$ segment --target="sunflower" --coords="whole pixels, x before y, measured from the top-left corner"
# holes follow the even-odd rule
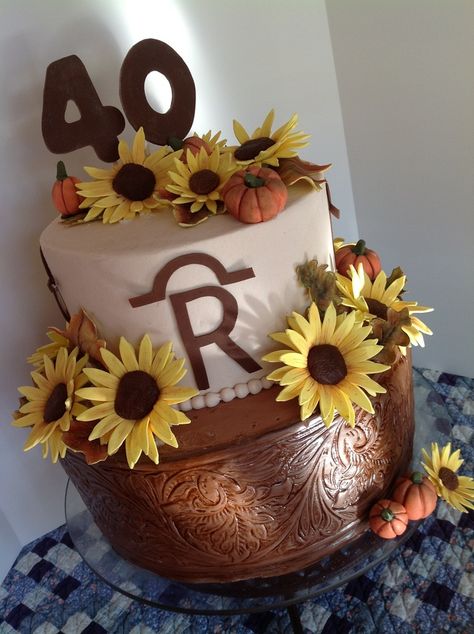
[[[432,443],[431,448],[431,456],[422,448],[423,459],[427,462],[422,464],[429,478],[434,485],[439,496],[454,508],[462,512],[466,512],[470,509],[474,509],[474,479],[467,476],[458,476],[456,473],[464,461],[460,455],[460,449],[451,453],[451,444],[450,442],[440,450],[437,443]]]
[[[44,367],[44,372],[33,371],[31,375],[36,386],[24,386],[19,388],[19,392],[26,398],[26,402],[20,407],[17,417],[12,423],[15,427],[33,427],[24,446],[25,452],[40,443],[43,447],[43,457],[47,456],[50,449],[52,461],[57,462],[59,456],[64,457],[66,450],[66,446],[62,439],[63,432],[68,431],[73,417],[77,416],[85,410],[84,406],[75,395],[75,390],[83,386],[87,381],[82,371],[87,359],[87,355],[77,361],[77,348],[69,354],[66,347],[61,347],[58,352],[54,363],[46,354],[43,359]]]
[[[70,341],[62,333],[53,328],[49,328],[46,334],[51,342],[40,347],[27,359],[27,362],[41,370],[44,366],[44,357],[46,356],[50,359],[55,360],[59,351],[63,347],[68,348]]]
[[[85,198],[81,203],[80,208],[90,208],[84,219],[85,223],[101,216],[103,223],[114,223],[124,219],[130,219],[140,213],[148,213],[163,203],[161,192],[169,181],[167,174],[174,162],[175,157],[179,156],[179,152],[170,152],[167,147],[163,147],[148,156],[145,150],[145,139],[143,127],[136,132],[131,151],[125,141],[121,140],[118,147],[120,160],[113,165],[111,169],[102,169],[91,167],[84,167],[85,171],[96,180],[77,183],[78,193]]]
[[[406,276],[402,275],[387,285],[387,276],[382,270],[373,282],[369,278],[363,268],[362,264],[359,264],[357,271],[352,264],[349,269],[349,278],[336,273],[337,285],[342,294],[342,304],[357,311],[361,319],[370,321],[375,318],[387,319],[387,312],[389,308],[398,312],[408,308],[411,324],[402,326],[402,330],[407,334],[412,345],[424,346],[423,334],[431,335],[432,331],[419,319],[412,314],[431,312],[432,308],[418,305],[416,301],[404,301],[398,298],[406,283]]]
[[[189,149],[186,154],[186,163],[175,159],[176,172],[170,172],[169,176],[175,182],[167,186],[167,190],[179,196],[173,200],[173,204],[190,204],[190,211],[194,213],[199,212],[204,206],[212,213],[217,213],[217,201],[221,199],[221,190],[230,176],[237,169],[229,153],[221,155],[217,146],[209,156],[202,146],[195,156]]]
[[[161,441],[174,447],[178,447],[176,438],[171,430],[172,425],[186,424],[191,422],[184,413],[170,406],[187,400],[199,393],[193,388],[179,387],[175,385],[185,376],[184,359],[175,359],[172,353],[172,343],[166,343],[154,352],[149,336],[145,335],[140,342],[137,359],[134,348],[123,336],[119,343],[120,359],[108,350],[101,348],[101,354],[108,371],[89,368],[83,370],[95,387],[88,387],[78,390],[78,396],[97,403],[79,416],[78,421],[99,421],[94,427],[88,440],[108,437],[108,455],[116,453],[124,442],[128,464],[133,469],[142,452],[157,464],[159,459],[155,436]]]
[[[272,333],[271,338],[289,347],[265,355],[262,360],[273,362],[280,362],[285,365],[271,373],[266,379],[279,382],[283,389],[275,400],[285,401],[298,397],[301,419],[305,420],[311,415],[319,404],[322,418],[328,427],[332,422],[336,411],[352,426],[356,425],[353,403],[370,413],[374,412],[372,404],[364,390],[371,396],[387,391],[367,375],[386,371],[389,367],[369,360],[383,348],[376,344],[374,339],[367,339],[371,332],[370,326],[363,326],[361,322],[357,322],[355,312],[336,315],[335,306],[331,303],[326,311],[322,322],[316,305],[312,303],[308,312],[308,319],[295,312],[288,319],[289,328],[284,332]]]
[[[234,134],[241,145],[229,148],[237,162],[240,166],[249,164],[279,166],[279,159],[295,157],[297,154],[296,150],[306,146],[310,136],[299,132],[292,132],[299,120],[295,113],[288,122],[272,133],[272,127],[275,114],[273,108],[266,117],[261,127],[257,128],[250,136],[238,121],[234,120],[233,124]]]

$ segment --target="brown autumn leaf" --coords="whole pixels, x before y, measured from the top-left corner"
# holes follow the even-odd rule
[[[90,441],[88,438],[97,421],[86,422],[75,420],[71,423],[69,431],[63,433],[62,440],[71,450],[84,454],[87,464],[94,464],[103,461],[108,458],[107,444],[101,444],[100,439]]]
[[[82,308],[79,313],[74,314],[67,325],[65,330],[61,330],[53,327],[50,329],[67,338],[71,343],[73,347],[78,347],[83,354],[87,354],[101,364],[102,360],[100,353],[100,348],[107,346],[105,340],[98,338],[98,334],[97,329],[93,321]]]
[[[311,299],[318,307],[322,311],[326,311],[331,302],[337,306],[340,302],[340,297],[337,291],[336,280],[335,274],[331,271],[326,271],[328,264],[323,264],[319,265],[317,260],[313,259],[306,262],[305,264],[297,266],[296,271],[298,279],[301,285],[306,288]]]
[[[304,161],[297,156],[290,158],[284,158],[279,160],[279,166],[275,169],[288,188],[296,183],[302,181],[308,183],[317,190],[321,189],[323,184],[326,183],[328,202],[330,211],[335,217],[339,218],[340,213],[338,208],[333,205],[331,198],[329,187],[323,174],[331,167],[331,164],[321,165],[314,164],[308,161]]]
[[[396,359],[398,346],[405,347],[409,345],[410,341],[409,336],[402,330],[403,326],[411,326],[408,308],[398,312],[390,308],[387,310],[387,319],[376,318],[371,323],[373,334],[378,339],[378,343],[384,347],[373,359],[378,362],[392,365]]]

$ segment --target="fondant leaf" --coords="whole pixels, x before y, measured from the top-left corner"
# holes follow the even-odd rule
[[[289,187],[302,179],[307,182],[317,190],[321,189],[321,185],[325,180],[323,175],[331,166],[330,164],[324,165],[318,165],[303,160],[297,157],[285,158],[280,159],[277,171],[284,183]]]
[[[398,347],[407,347],[410,342],[410,338],[403,330],[404,327],[411,327],[411,321],[407,307],[399,312],[389,308],[387,312],[387,320],[379,318],[374,319],[371,323],[373,334],[377,338],[380,345],[383,345],[383,349],[373,358],[377,362],[392,365],[396,358]]]
[[[107,447],[107,443],[102,444],[99,439],[93,441],[89,440],[89,435],[98,421],[85,422],[74,420],[70,427],[69,431],[63,433],[62,440],[68,447],[74,451],[79,452],[84,454],[87,464],[94,464],[105,460],[108,456]]]
[[[180,226],[185,227],[191,227],[201,223],[208,219],[209,213],[207,209],[205,208],[197,212],[191,212],[188,206],[182,205],[175,205],[173,208],[173,212],[175,219]]]
[[[67,338],[71,343],[73,347],[79,347],[82,353],[87,354],[100,363],[102,363],[100,349],[106,347],[106,343],[103,339],[99,339],[97,329],[94,323],[82,308],[79,313],[73,315],[64,331],[53,327],[49,329]]]
[[[306,262],[305,264],[297,266],[296,270],[298,279],[301,285],[307,289],[311,299],[318,307],[319,310],[325,312],[332,302],[337,306],[341,302],[340,297],[337,291],[336,281],[336,277],[334,273],[326,270],[328,265],[324,264],[319,265],[317,259],[313,259]]]
[[[335,217],[339,218],[340,214],[339,209],[333,205],[328,183],[324,177],[324,173],[331,167],[331,164],[322,165],[318,165],[301,159],[297,156],[289,158],[280,158],[279,165],[276,170],[285,184],[289,187],[298,182],[307,182],[318,191],[321,189],[323,184],[326,183],[326,188],[328,200],[329,210]]]

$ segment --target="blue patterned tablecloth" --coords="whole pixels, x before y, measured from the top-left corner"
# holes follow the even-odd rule
[[[386,561],[335,591],[301,604],[299,610],[304,631],[308,633],[339,634],[362,633],[474,633],[474,513],[461,513],[439,502],[436,513],[423,522],[410,539]],[[95,634],[116,633],[151,634],[155,632],[171,634],[210,633],[241,634],[280,633],[290,634],[292,628],[286,610],[231,617],[209,617],[170,613],[138,603],[117,592],[96,577],[75,550],[65,527],[61,526],[23,548],[0,588],[0,633],[69,634]],[[433,389],[429,395],[448,415],[437,420],[439,427],[461,451],[465,461],[461,472],[474,474],[474,380],[429,370],[416,370],[429,381]]]

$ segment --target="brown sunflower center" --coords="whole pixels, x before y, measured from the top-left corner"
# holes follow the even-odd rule
[[[63,383],[59,383],[53,389],[46,403],[44,410],[44,422],[49,423],[59,420],[64,414],[67,408],[66,404],[67,398],[67,386]]]
[[[137,420],[149,414],[158,399],[160,395],[160,391],[154,378],[149,374],[141,370],[128,372],[122,376],[118,386],[114,404],[115,412],[124,419],[133,420]]]
[[[251,139],[243,143],[240,147],[235,150],[234,155],[237,160],[251,160],[257,156],[260,152],[265,150],[275,144],[274,140],[268,137],[262,137],[255,139]]]
[[[125,198],[132,201],[141,201],[149,198],[152,194],[156,184],[156,180],[153,171],[141,165],[133,163],[127,163],[122,166],[114,178],[112,184],[114,191]]]
[[[310,374],[318,383],[326,385],[333,385],[337,384],[344,379],[347,374],[347,367],[343,356],[336,346],[329,344],[321,344],[311,348],[308,355],[308,369]]]
[[[453,491],[457,489],[459,483],[457,475],[450,469],[446,467],[441,467],[439,471],[439,477],[444,485],[448,490]]]
[[[371,298],[365,298],[368,308],[370,313],[384,320],[387,320],[387,315],[388,307],[384,304],[375,299]]]
[[[192,174],[189,180],[189,188],[195,193],[199,195],[205,195],[216,189],[220,183],[220,179],[217,173],[208,169],[203,169]]]

